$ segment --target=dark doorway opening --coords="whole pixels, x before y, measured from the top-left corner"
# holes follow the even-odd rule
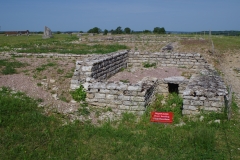
[[[168,89],[169,93],[174,93],[178,94],[179,92],[178,87],[179,89],[179,84],[168,83]]]

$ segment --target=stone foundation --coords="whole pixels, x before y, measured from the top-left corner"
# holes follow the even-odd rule
[[[110,107],[118,113],[126,112],[131,112],[141,114],[145,111],[146,106],[152,102],[155,98],[155,93],[166,95],[170,92],[176,92],[183,97],[183,109],[182,111],[183,115],[193,115],[198,114],[202,111],[214,111],[218,112],[223,110],[224,104],[224,97],[227,97],[228,93],[224,84],[220,77],[216,74],[214,70],[210,69],[208,64],[199,53],[143,53],[127,51],[120,51],[118,52],[112,53],[105,55],[95,55],[90,58],[85,58],[84,60],[76,62],[76,69],[71,81],[71,89],[73,90],[77,88],[81,85],[83,85],[87,93],[87,102],[91,105],[102,107]],[[147,77],[134,84],[119,82],[109,82],[107,79],[127,66],[142,66],[143,62],[156,63],[157,66],[179,67],[193,69],[197,73],[202,72],[193,76],[189,80],[183,77],[170,77],[162,79],[152,78]]]
[[[86,99],[89,104],[102,107],[110,107],[114,110],[120,112],[127,112],[125,111],[141,114],[145,111],[145,107],[156,97],[154,97],[158,82],[159,81],[155,78],[144,78],[144,79],[136,84],[132,84],[120,82],[97,82],[89,83],[87,91],[87,99]]]
[[[143,62],[156,63],[157,66],[172,67],[181,67],[186,68],[199,69],[205,66],[207,63],[202,56],[198,53],[158,53],[160,52],[155,53],[151,53],[145,52],[147,53],[133,52],[129,52],[129,56],[128,65],[132,66],[139,67],[143,65]]]

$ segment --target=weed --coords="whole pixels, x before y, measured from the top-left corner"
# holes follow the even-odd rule
[[[57,69],[57,73],[59,74],[63,74],[64,73],[64,69]]]
[[[156,67],[156,63],[144,62],[143,63],[143,67],[145,68]]]
[[[122,72],[126,69],[122,67],[119,71]]]
[[[119,80],[124,83],[129,83],[129,80],[127,79],[125,80]]]
[[[80,108],[79,107],[78,111],[80,115],[86,116],[90,114],[90,112],[86,106],[84,106]],[[86,102],[85,101],[85,103],[86,103]]]
[[[41,66],[36,68],[36,71],[40,72],[45,70],[48,68],[46,67],[51,67],[56,66],[56,63],[50,62],[49,63],[41,65]]]
[[[66,74],[65,77],[68,78],[72,78],[73,74],[74,73],[70,73],[70,72]]]
[[[79,88],[74,91],[72,91],[70,92],[72,96],[73,99],[78,102],[83,101],[85,101],[86,97],[86,92],[83,86],[81,85]]]
[[[59,99],[62,101],[69,103],[71,101],[67,100],[67,98],[63,96],[59,96]]]
[[[43,85],[41,83],[37,83],[37,87],[38,85],[39,87]]]

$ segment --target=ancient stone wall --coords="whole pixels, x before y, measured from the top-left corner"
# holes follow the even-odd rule
[[[207,70],[202,70],[200,74],[197,74],[192,76],[186,89],[183,94],[183,112],[182,110],[183,115],[193,115],[198,114],[202,111],[210,111],[219,112],[223,111],[223,110],[225,106],[225,100],[228,95],[227,87],[225,85],[223,81],[220,76],[213,72],[215,71]]]
[[[76,69],[73,77],[71,81],[71,89],[75,89],[82,85],[83,85],[87,93],[87,102],[92,105],[103,107],[111,107],[116,113],[120,113],[123,111],[133,112],[141,115],[145,111],[145,107],[155,98],[155,93],[163,94],[165,95],[171,92],[171,86],[173,91],[177,90],[177,91],[183,98],[183,107],[182,114],[187,115],[199,114],[201,110],[208,111],[221,111],[224,106],[224,98],[228,95],[226,87],[221,79],[209,66],[200,54],[196,53],[146,53],[142,54],[138,52],[121,51],[100,56],[96,54],[90,58],[85,58],[84,60],[76,62]],[[150,78],[147,77],[135,84],[119,82],[111,82],[106,79],[118,72],[123,68],[130,66],[142,66],[144,62],[155,63],[159,66],[174,67],[186,67],[195,70],[198,74],[201,70],[201,74],[193,75],[189,81],[183,77],[170,77],[162,79]]]
[[[170,91],[168,90],[171,88],[169,88],[171,84],[173,84],[177,85],[178,94],[182,97],[183,96],[183,92],[184,92],[188,84],[188,82],[189,80],[181,76],[176,76],[178,77],[170,77],[158,80],[158,84],[157,93],[162,94],[165,96],[169,94]]]
[[[144,79],[136,84],[132,84],[120,82],[94,82],[89,84],[87,91],[87,99],[86,99],[89,104],[102,107],[110,107],[117,113],[128,112],[132,112],[140,115],[144,112],[146,108],[145,108],[155,97],[155,93],[157,86],[158,82],[157,78],[144,78]]]
[[[80,84],[94,80],[100,81],[101,80],[105,80],[111,76],[115,74],[120,70],[127,67],[128,53],[128,51],[120,51],[122,52],[111,53],[106,55],[98,56],[96,55],[90,58],[87,58],[81,61],[77,61],[76,64],[76,69],[74,73],[74,75],[71,81],[71,89],[75,89],[79,87]]]
[[[202,67],[207,64],[207,63],[202,56],[198,53],[171,53],[173,52],[167,53],[161,52],[160,54],[159,52],[153,53],[149,53],[131,52],[130,50],[129,55],[128,66],[142,66],[143,64],[143,62],[156,63],[157,66],[176,67],[185,67],[194,69],[198,69]]]

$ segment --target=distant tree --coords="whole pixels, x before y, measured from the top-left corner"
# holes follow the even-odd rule
[[[57,31],[56,34],[61,34],[61,32],[59,31]]]
[[[83,31],[78,32],[81,33],[83,33]]]
[[[163,26],[162,28],[159,27],[155,27],[153,31],[153,33],[158,34],[166,34],[166,32]]]
[[[108,30],[105,29],[104,31],[104,35],[107,35],[108,31]]]
[[[123,32],[120,26],[119,27],[118,26],[114,32],[116,34],[122,34]]]
[[[124,30],[124,33],[129,34],[131,33],[131,29],[128,27],[127,26]]]
[[[100,28],[96,27],[93,28],[88,31],[88,33],[97,33],[97,34],[102,32]]]
[[[152,33],[152,31],[148,30],[143,30],[143,33]]]

